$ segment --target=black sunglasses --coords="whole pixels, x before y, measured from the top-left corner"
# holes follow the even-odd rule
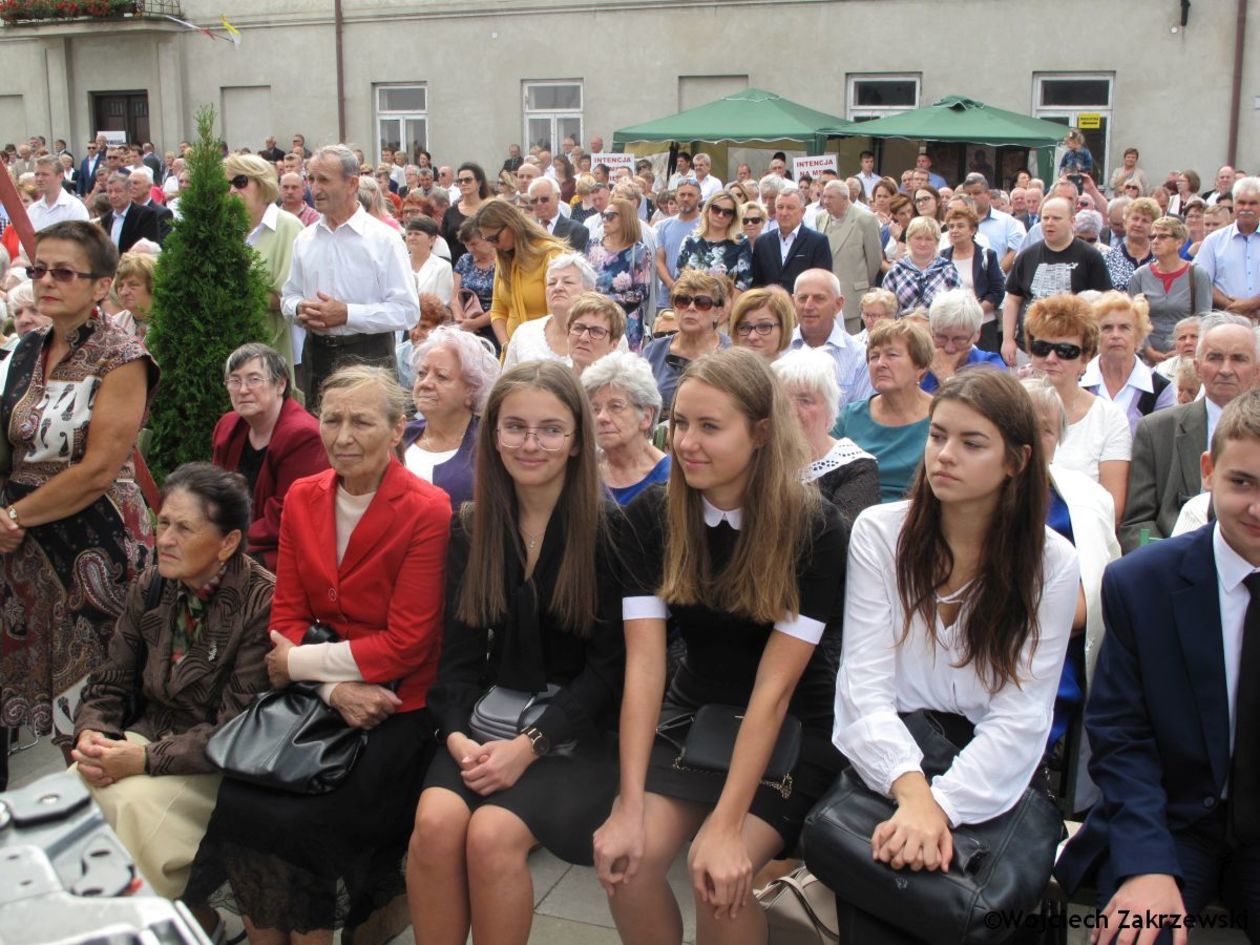
[[[95,277],[94,273],[76,271],[67,267],[57,267],[51,268],[40,265],[36,265],[25,268],[28,279],[32,282],[37,282],[41,280],[47,275],[51,275],[54,281],[60,283],[68,283],[77,278],[90,279]]]
[[[1070,361],[1080,357],[1083,350],[1081,346],[1068,343],[1053,343],[1035,338],[1030,344],[1031,353],[1038,357],[1046,357],[1053,351],[1060,360]]]
[[[735,209],[713,205],[709,207],[709,212],[724,218],[733,218],[736,213]]]
[[[759,224],[763,222],[763,218],[759,217],[745,217],[743,220],[743,225],[755,225]]]
[[[676,310],[684,310],[692,306],[698,311],[703,312],[708,312],[715,306],[715,300],[708,296],[693,296],[686,294],[677,294],[672,297],[672,303]]]
[[[251,179],[246,175],[242,174],[234,177],[229,180],[230,186],[236,189],[241,190],[245,189]]]

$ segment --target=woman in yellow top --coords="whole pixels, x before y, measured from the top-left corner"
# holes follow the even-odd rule
[[[486,242],[495,247],[497,255],[490,316],[492,329],[504,349],[517,326],[527,321],[545,316],[549,312],[545,294],[545,277],[548,264],[555,256],[571,251],[569,244],[552,236],[534,220],[504,200],[497,199],[484,202],[472,218],[472,224]]]

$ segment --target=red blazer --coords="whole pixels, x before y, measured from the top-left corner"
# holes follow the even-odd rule
[[[276,571],[282,508],[287,494],[294,481],[329,469],[327,454],[320,437],[318,421],[290,397],[284,402],[258,475],[252,499],[252,521],[247,537],[247,550],[260,558],[268,569]],[[218,421],[212,437],[212,463],[226,469],[237,471],[249,432],[248,423],[234,411],[229,411]]]
[[[281,522],[276,588],[272,605],[271,627],[298,644],[312,621],[330,624],[341,639],[350,641],[351,652],[366,682],[384,684],[400,681],[397,693],[403,701],[400,712],[425,707],[427,693],[436,676],[443,629],[445,566],[452,511],[447,493],[413,475],[392,459],[378,490],[351,537],[340,567],[336,563],[335,501],[338,477],[330,470],[295,482],[289,492]]]

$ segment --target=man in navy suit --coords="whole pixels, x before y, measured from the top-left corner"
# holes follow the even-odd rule
[[[1070,892],[1086,877],[1095,876],[1101,915],[1098,943],[1186,943],[1184,915],[1198,916],[1215,897],[1222,897],[1253,943],[1260,942],[1260,391],[1251,389],[1226,405],[1202,462],[1204,486],[1211,491],[1217,521],[1191,533],[1144,547],[1107,567],[1101,589],[1106,630],[1084,718],[1092,750],[1090,773],[1103,795],[1061,857],[1055,873]]]
[[[85,196],[95,184],[95,176],[98,168],[105,164],[108,144],[103,135],[98,135],[94,142],[88,144],[87,149],[88,153],[80,164],[78,176],[76,180],[76,190],[80,197]]]
[[[792,294],[797,277],[807,270],[818,268],[830,270],[832,259],[831,249],[827,237],[802,225],[804,206],[803,197],[798,188],[792,186],[780,192],[775,202],[778,231],[765,234],[754,243],[752,269],[752,284],[757,287],[776,284]]]

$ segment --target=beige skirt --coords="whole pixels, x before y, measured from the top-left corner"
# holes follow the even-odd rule
[[[222,778],[217,774],[196,775],[132,776],[100,789],[85,781],[93,797],[101,807],[107,821],[133,858],[140,873],[157,894],[170,899],[182,897],[187,882],[190,868],[214,808]],[[145,746],[149,740],[133,732],[126,732],[126,740]]]

